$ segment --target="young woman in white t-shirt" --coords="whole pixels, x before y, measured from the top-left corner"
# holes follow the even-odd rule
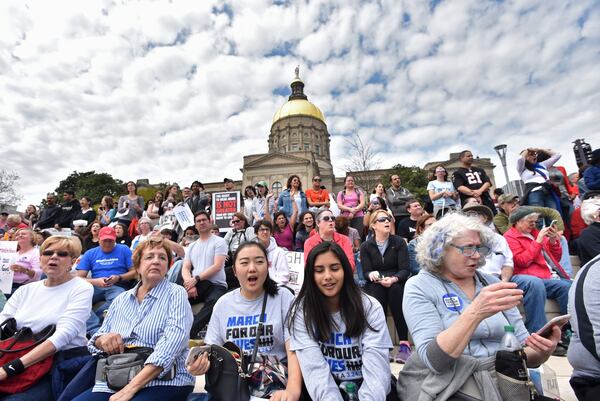
[[[234,272],[240,283],[240,287],[222,296],[215,304],[204,343],[221,345],[228,341],[234,342],[249,358],[253,354],[257,323],[260,319],[264,295],[267,294],[267,301],[265,309],[264,334],[259,339],[258,355],[272,355],[287,361],[287,387],[266,396],[272,401],[299,401],[301,393],[302,378],[298,361],[294,352],[290,351],[289,334],[285,322],[288,311],[293,299],[293,294],[287,288],[278,288],[276,282],[269,277],[267,251],[260,242],[245,242],[239,246],[233,258]],[[211,366],[207,354],[204,354],[187,367],[190,373],[197,376],[205,374]]]
[[[442,165],[437,165],[434,172],[436,179],[429,182],[427,188],[429,196],[434,206],[433,215],[437,216],[438,211],[442,210],[446,213],[446,209],[453,210],[457,209],[458,192],[454,187],[451,181],[447,181],[448,175],[446,170]]]

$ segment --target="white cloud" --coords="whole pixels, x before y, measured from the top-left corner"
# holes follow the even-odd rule
[[[551,2],[536,1],[494,2],[463,0],[440,2],[432,11],[427,1],[387,1],[375,2],[314,0],[274,3],[266,0],[229,2],[181,0],[114,3],[106,1],[21,2],[14,0],[0,3],[0,130],[2,167],[15,170],[22,176],[20,190],[27,203],[37,202],[72,171],[100,170],[122,179],[149,178],[151,182],[168,181],[219,180],[226,176],[239,178],[243,155],[266,152],[272,116],[286,100],[280,89],[288,86],[299,63],[309,98],[324,112],[332,135],[331,152],[336,173],[341,174],[349,153],[342,136],[357,131],[380,149],[384,168],[397,163],[421,165],[467,147],[499,164],[492,146],[503,141],[509,145],[508,164],[514,166],[519,148],[532,145],[562,150],[562,162],[571,171],[575,170],[570,141],[583,136],[597,148],[600,119],[600,77],[597,72],[600,56],[600,10],[593,1]],[[502,171],[496,171],[498,183],[504,182]],[[515,167],[508,167],[512,178],[516,178]]]

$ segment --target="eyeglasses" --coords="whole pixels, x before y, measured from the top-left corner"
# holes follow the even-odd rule
[[[233,224],[236,224],[240,222],[242,220],[231,220],[232,225]]]
[[[262,227],[257,230],[260,232],[270,232],[270,229],[268,228]]]
[[[331,221],[335,221],[335,217],[333,216],[325,215],[327,216],[323,216],[319,219],[322,221],[328,222]]]
[[[42,251],[42,256],[50,257],[54,255],[55,254],[59,257],[66,257],[70,256],[69,252],[67,251],[57,251],[47,250],[43,252]]]
[[[194,221],[197,223],[203,222],[207,222],[210,220],[206,219],[199,219]]]
[[[472,257],[475,253],[476,252],[481,256],[485,257],[486,256],[490,253],[490,248],[484,245],[476,246],[471,245],[463,246],[459,246],[452,244],[448,244],[451,246],[459,250],[463,256],[470,257]]]
[[[391,222],[391,218],[386,216],[384,216],[377,218],[376,221],[381,223],[386,222]]]

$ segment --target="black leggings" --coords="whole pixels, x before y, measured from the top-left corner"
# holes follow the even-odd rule
[[[570,380],[570,384],[574,391],[576,396],[579,401],[594,401],[598,400],[598,395],[600,392],[600,378],[577,376],[579,377],[572,377]]]
[[[372,282],[367,282],[365,285],[365,291],[370,295],[377,299],[382,306],[385,314],[387,314],[387,309],[389,305],[398,335],[400,341],[408,340],[408,329],[404,317],[402,309],[402,304],[404,288],[404,282],[397,282],[393,284],[388,288],[385,287],[380,284]]]

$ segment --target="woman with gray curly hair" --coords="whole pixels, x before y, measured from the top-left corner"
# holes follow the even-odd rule
[[[495,277],[478,271],[490,249],[493,233],[476,218],[453,212],[431,225],[422,235],[417,247],[417,259],[422,269],[420,273],[407,281],[403,301],[403,312],[417,351],[413,353],[399,378],[398,388],[401,399],[418,399],[423,387],[430,394],[437,394],[439,400],[451,399],[458,393],[471,395],[476,399],[482,395],[484,387],[487,400],[502,400],[492,378],[495,356],[504,333],[504,326],[511,325],[515,328],[515,335],[525,347],[528,367],[538,366],[550,357],[560,338],[560,329],[555,327],[548,338],[529,334],[516,307],[523,299],[523,292],[517,288],[516,283],[501,282]]]

